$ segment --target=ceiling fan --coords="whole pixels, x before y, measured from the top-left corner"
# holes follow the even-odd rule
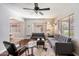
[[[33,9],[29,8],[22,8],[25,10],[34,10],[34,11],[37,15],[38,13],[42,15],[44,14],[40,11],[43,11],[50,10],[50,8],[39,8],[38,3],[34,3],[34,8]]]

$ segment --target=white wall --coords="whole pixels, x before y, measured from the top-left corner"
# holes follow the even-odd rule
[[[76,52],[75,50],[76,54],[78,54],[79,56],[79,6],[78,8],[79,4],[77,4],[73,6],[74,8],[75,13],[74,18],[74,40],[75,48]]]
[[[10,17],[15,16],[17,15],[12,13],[14,12],[8,11],[10,10],[3,6],[5,5],[1,4],[0,4],[0,52],[2,52],[6,49],[5,48],[3,44],[3,41],[9,41],[9,37],[10,29],[10,23],[9,25],[10,21]],[[24,32],[25,31],[21,32],[23,38],[24,36],[23,37]],[[23,29],[23,28],[22,27],[22,29]]]
[[[4,41],[9,41],[9,19],[10,15],[8,11],[0,4],[0,51],[4,50],[3,40]]]

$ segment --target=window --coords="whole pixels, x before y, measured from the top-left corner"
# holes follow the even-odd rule
[[[73,30],[73,15],[69,16],[67,18],[63,19],[62,24],[62,34],[64,34],[64,35],[69,37],[73,37],[73,33],[74,35]]]
[[[63,18],[59,24],[60,29],[59,29],[62,35],[69,37],[71,37],[72,38],[74,34],[73,29],[73,14],[69,15],[67,17]],[[61,26],[60,24],[61,22]]]

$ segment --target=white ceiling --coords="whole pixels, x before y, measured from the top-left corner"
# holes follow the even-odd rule
[[[42,8],[44,8],[49,7],[50,9],[50,11],[41,11],[45,14],[43,15],[37,14],[39,15],[35,14],[35,12],[31,10],[24,10],[21,8],[25,8],[23,7],[28,8],[33,8],[34,6],[34,4],[32,3],[10,3],[8,4],[3,4],[8,10],[16,16],[25,17],[26,18],[30,18],[35,17],[33,18],[42,17],[40,18],[45,17],[49,17],[47,18],[52,17],[50,18],[56,17],[60,17],[61,15],[61,17],[71,13],[75,11],[74,10],[73,7],[77,5],[78,7],[79,4],[68,4],[66,3],[64,4],[65,3],[61,4],[63,3],[57,4],[59,3],[55,4],[57,3],[39,3],[39,7]]]

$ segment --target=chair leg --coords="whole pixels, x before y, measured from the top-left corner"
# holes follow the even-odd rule
[[[30,49],[26,50],[25,55],[29,55],[29,50]]]
[[[27,51],[27,55],[29,55],[29,48]]]
[[[27,51],[25,51],[25,57],[27,55]]]
[[[52,49],[52,46],[51,47]]]
[[[29,54],[29,48],[28,50],[28,56]]]

